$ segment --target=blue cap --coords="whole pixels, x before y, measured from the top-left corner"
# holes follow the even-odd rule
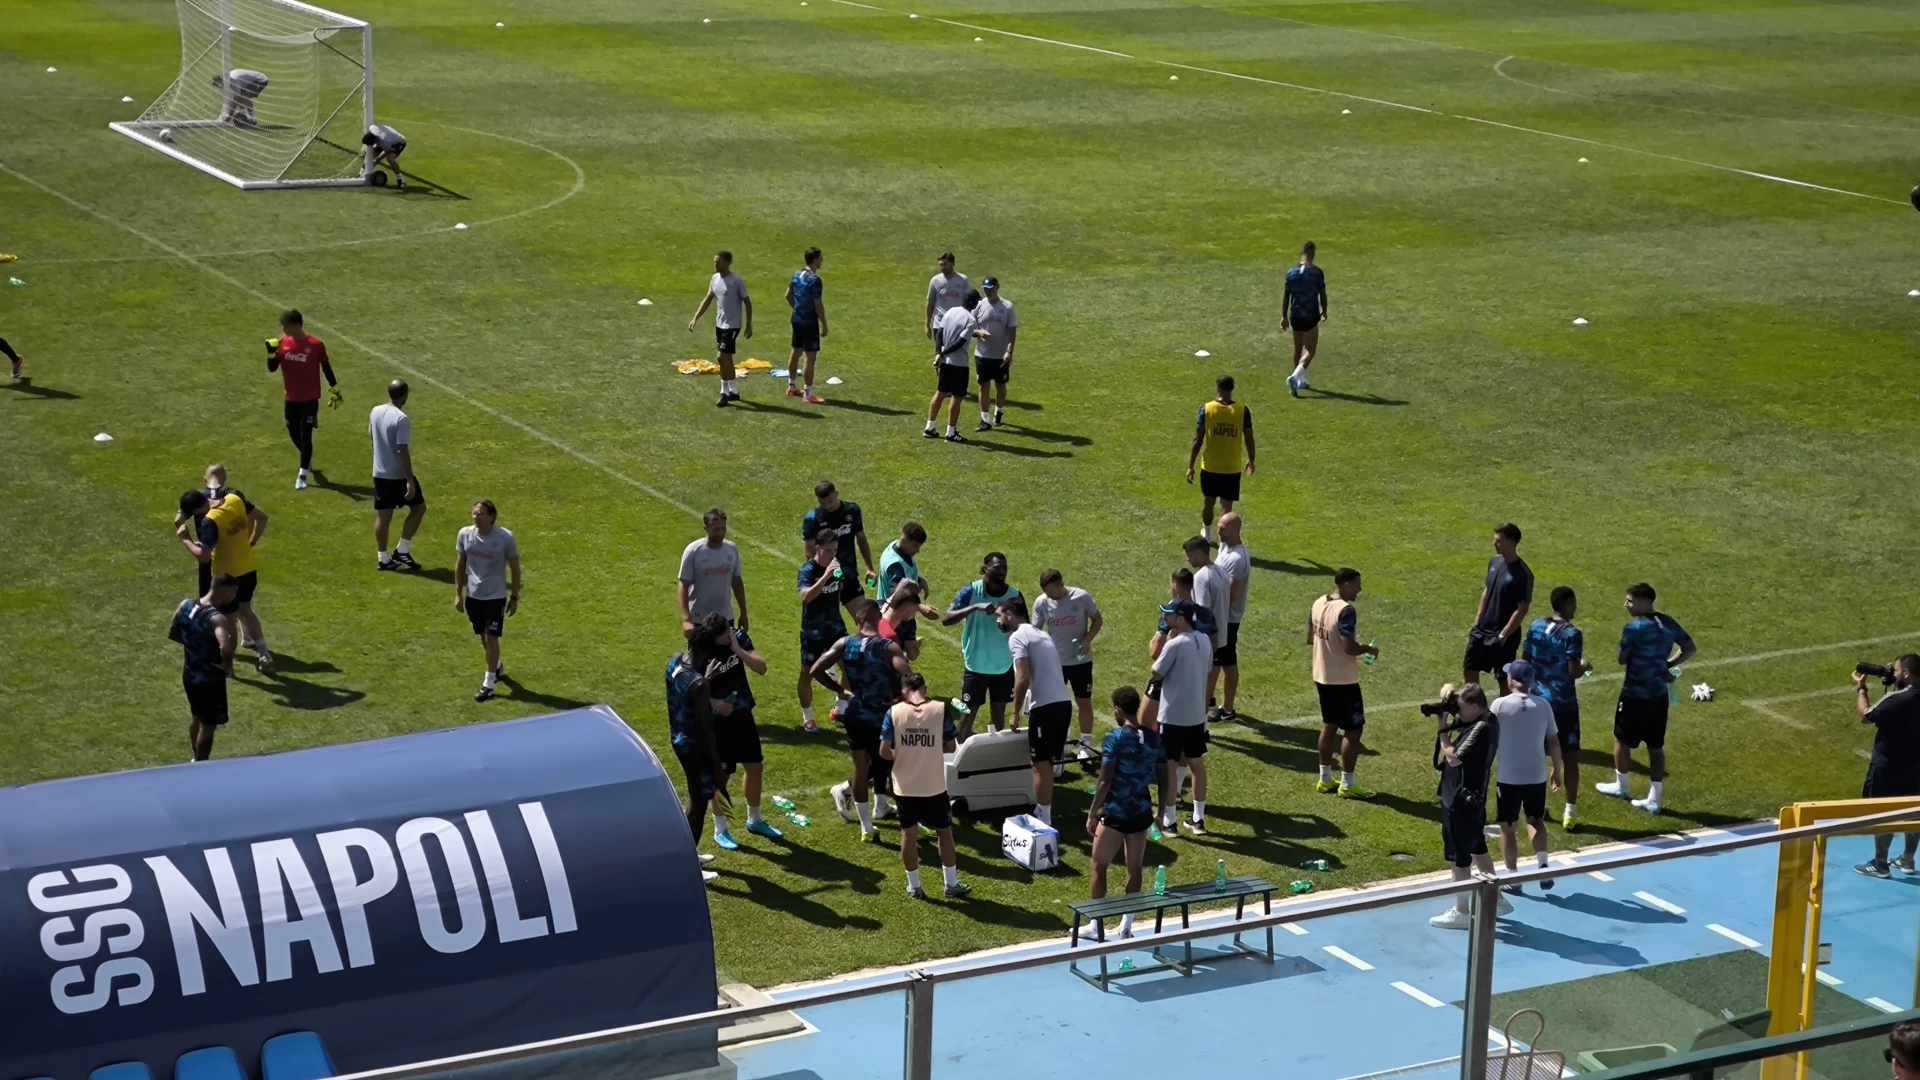
[[[1160,607],[1160,613],[1164,615],[1179,615],[1191,623],[1197,621],[1198,607],[1192,602],[1178,599],[1169,601]]]
[[[982,279],[981,285],[984,290],[997,290],[999,283],[996,276],[988,276]]]
[[[1530,686],[1536,682],[1537,674],[1535,666],[1527,660],[1516,660],[1505,665],[1503,671],[1510,681]]]

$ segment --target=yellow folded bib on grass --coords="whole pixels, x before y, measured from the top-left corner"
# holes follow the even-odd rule
[[[714,361],[705,359],[689,359],[672,362],[672,366],[681,373],[689,375],[710,374],[717,374],[720,370],[718,365]]]

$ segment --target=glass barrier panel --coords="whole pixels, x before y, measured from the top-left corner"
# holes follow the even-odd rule
[[[1549,890],[1537,882],[1501,899],[1512,908],[1498,918],[1489,1040],[1500,1047],[1510,1039],[1516,1053],[1557,1054],[1569,1071],[1588,1073],[1688,1051],[1743,1041],[1781,1030],[1768,1003],[1790,1002],[1784,1030],[1794,1030],[1803,992],[1812,989],[1814,1027],[1908,1008],[1913,995],[1920,916],[1920,878],[1905,880],[1897,869],[1888,880],[1854,872],[1874,851],[1871,836],[1831,838],[1821,864],[1823,960],[1810,984],[1795,965],[1770,993],[1769,971],[1776,919],[1808,925],[1809,905],[1797,902],[1775,911],[1782,866],[1780,845],[1770,844],[1598,872],[1579,868],[1602,857],[1601,852],[1554,858],[1552,865],[1564,871]],[[1608,846],[1607,856],[1654,848],[1686,848],[1714,835],[1665,835]],[[1864,1073],[1851,1071],[1847,1054],[1816,1051],[1814,1077],[1884,1076],[1885,1066]],[[1532,863],[1523,822],[1519,832],[1521,866]],[[1497,829],[1488,841],[1496,863],[1502,862]],[[1768,832],[1771,825],[1734,826],[1733,832]],[[1798,874],[1803,898],[1812,879]],[[1760,1075],[1755,1065],[1736,1075]],[[1820,1071],[1829,1059],[1837,1072]]]
[[[1233,934],[1234,902],[1192,904],[1193,926],[1220,929],[1189,943],[1157,942],[1152,912],[1136,917],[1130,952],[1096,958],[1053,963],[1015,972],[937,983],[934,1001],[933,1080],[1001,1080],[1025,1076],[1091,1076],[1164,1080],[1171,1076],[1286,1077],[1290,1080],[1407,1077],[1417,1080],[1458,1077],[1463,1014],[1457,1006],[1465,980],[1465,934],[1446,938],[1426,925],[1440,903],[1431,899],[1368,911],[1306,920]],[[1179,928],[1178,907],[1168,911],[1163,928]],[[1121,931],[1117,919],[1104,925],[1110,941]],[[1252,897],[1245,908],[1249,916],[1261,912],[1261,901]],[[1082,925],[1083,941],[1096,933]]]
[[[898,990],[825,1005],[774,1014],[721,1029],[718,1034],[722,1059],[736,1071],[713,1080],[762,1080],[825,1077],[835,1080],[901,1080],[905,1072],[906,995]]]

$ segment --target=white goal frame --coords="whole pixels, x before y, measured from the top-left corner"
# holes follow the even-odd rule
[[[280,177],[269,179],[245,179],[177,149],[146,129],[157,124],[115,121],[108,128],[147,147],[243,190],[258,190],[327,187],[355,187],[368,185],[374,170],[376,147],[361,147],[361,169],[357,176],[319,179],[285,179],[285,169]],[[261,0],[268,3],[329,20],[344,29],[357,29],[362,36],[361,80],[356,89],[362,100],[362,131],[374,125],[374,73],[371,23],[297,0]],[[221,32],[222,72],[231,70],[231,25],[228,17],[231,0],[219,0],[220,23],[225,29]],[[318,124],[301,151],[311,146],[332,120],[351,100],[352,91],[333,111]],[[210,126],[220,121],[188,121],[170,123],[170,127]],[[161,98],[166,98],[187,74],[184,70]]]

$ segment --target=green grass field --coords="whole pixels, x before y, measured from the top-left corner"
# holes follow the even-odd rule
[[[258,605],[284,669],[272,680],[243,673],[220,754],[257,753],[608,702],[664,748],[661,670],[676,641],[673,572],[707,505],[729,509],[771,674],[760,683],[770,791],[794,796],[815,825],[720,859],[712,903],[723,969],[760,984],[959,952],[1058,931],[1087,882],[1077,827],[1067,870],[1035,881],[1002,860],[989,825],[961,832],[968,903],[908,909],[895,853],[857,844],[824,795],[846,769],[838,737],[802,735],[793,698],[799,522],[823,476],[864,507],[877,549],[903,519],[927,523],[926,572],[947,598],[997,548],[1024,590],[1051,564],[1093,592],[1107,614],[1097,692],[1144,679],[1146,637],[1199,500],[1180,480],[1194,411],[1226,370],[1256,414],[1262,454],[1242,506],[1257,567],[1242,649],[1244,726],[1215,733],[1210,837],[1154,847],[1176,882],[1229,868],[1289,881],[1303,858],[1332,859],[1323,887],[1439,868],[1428,725],[1406,707],[1456,672],[1495,523],[1519,521],[1540,588],[1575,585],[1599,670],[1610,673],[1624,586],[1646,578],[1696,638],[1719,701],[1676,709],[1665,819],[1585,795],[1578,843],[1771,814],[1783,801],[1854,794],[1868,741],[1840,688],[1851,665],[1920,643],[1913,601],[1915,329],[1911,147],[1920,127],[1920,11],[1891,4],[1760,0],[1299,2],[884,0],[883,9],[828,0],[337,0],[376,26],[379,113],[413,139],[406,163],[446,192],[239,192],[106,131],[160,94],[178,70],[174,7],[159,0],[0,0],[0,244],[25,286],[0,290],[0,331],[27,355],[32,385],[0,393],[1,519],[11,574],[0,590],[0,780],[14,782],[183,761],[187,719],[163,622],[194,576],[167,527],[178,495],[215,459],[271,516]],[[920,305],[935,254],[951,247],[970,275],[998,274],[1023,326],[1010,427],[960,448],[917,437],[930,384]],[[759,335],[742,354],[784,362],[782,284],[810,243],[826,249],[828,406],[794,406],[765,375],[745,379],[746,408],[715,410],[713,379],[676,375],[668,361],[709,354],[711,332],[686,333],[714,248],[729,246],[760,303]],[[1386,654],[1368,673],[1371,805],[1313,795],[1313,696],[1300,634],[1309,602],[1340,564],[1363,569],[1362,629]],[[529,585],[504,647],[515,690],[476,706],[480,652],[451,602],[452,536],[483,495],[520,537]],[[364,416],[387,379],[412,379],[416,463],[432,500],[415,577],[374,573]],[[257,344],[289,304],[329,343],[349,407],[324,415],[316,461],[328,482],[296,495],[278,395]],[[1276,303],[1281,275],[1304,239],[1317,240],[1333,300],[1311,396],[1290,400]],[[958,689],[958,650],[933,640],[921,663],[940,692]],[[1586,690],[1588,744],[1604,751],[1614,682]],[[1078,781],[1056,811],[1069,824],[1085,812]]]

